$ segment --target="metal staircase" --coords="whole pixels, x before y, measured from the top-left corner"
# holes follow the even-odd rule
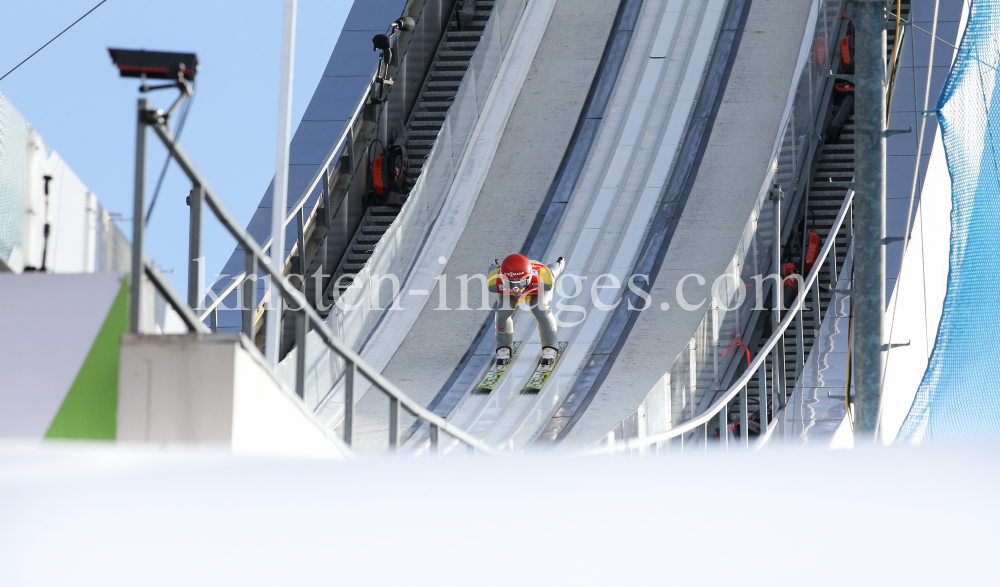
[[[408,184],[413,185],[422,172],[424,164],[440,132],[494,8],[494,0],[459,0],[443,36],[400,141],[406,147],[409,161]],[[339,263],[323,295],[322,304],[324,317],[329,314],[334,303],[353,281],[353,276],[364,268],[382,237],[403,208],[399,204],[369,207],[345,254]]]
[[[809,182],[809,191],[801,217],[805,219],[806,231],[815,231],[824,243],[848,192],[847,183],[852,181],[855,173],[854,124],[853,104],[835,100],[824,123],[824,142],[819,150]],[[817,323],[815,311],[803,312],[802,337],[802,351],[799,355],[798,329],[790,328],[783,334],[784,354],[784,383],[788,396],[792,393],[801,374],[798,367],[800,356],[803,361],[808,357],[818,335],[821,324]],[[755,376],[748,384],[747,402],[750,434],[760,434],[760,378]],[[747,344],[754,356],[771,334],[770,316],[761,316],[756,331]],[[839,269],[845,263],[850,242],[850,223],[846,222],[836,236],[836,265]],[[833,296],[829,286],[820,286],[819,291],[819,320],[823,320]],[[741,408],[739,397],[729,405],[730,423],[740,420]],[[765,386],[773,386],[773,376],[777,371],[770,357],[767,362]],[[887,61],[892,59],[896,32],[890,29],[887,33]],[[910,15],[910,2],[901,2],[900,14],[904,22]],[[814,291],[806,292],[806,305],[811,309],[816,302]],[[774,412],[770,399],[774,395],[768,394],[767,414],[770,420]],[[839,113],[844,124],[834,124]],[[801,259],[794,259],[797,267],[801,270]]]
[[[842,183],[851,181],[854,175],[854,119],[851,113],[847,118],[837,141],[831,144],[822,144],[810,182],[806,231],[815,231],[824,243],[827,239],[837,214],[849,190]],[[799,352],[798,329],[791,328],[783,334],[785,363],[784,376],[787,393],[791,394],[801,373],[798,368]],[[816,322],[814,311],[803,312],[802,337],[802,359],[808,358],[819,332],[820,324]],[[749,392],[747,401],[751,434],[760,432],[759,378],[755,377],[748,385]],[[842,267],[847,257],[847,252],[850,241],[849,226],[842,226],[836,237],[836,253],[837,267]],[[766,316],[759,334],[752,345],[748,345],[754,355],[771,335],[770,317]],[[820,320],[825,316],[833,295],[828,286],[821,286],[819,290]],[[730,421],[735,422],[740,418],[741,407],[738,399],[730,407]],[[773,362],[770,358],[767,362],[767,386],[773,385],[772,376],[776,371]],[[816,302],[815,292],[807,292],[806,305],[811,309]],[[770,403],[767,407],[769,416],[774,412]]]

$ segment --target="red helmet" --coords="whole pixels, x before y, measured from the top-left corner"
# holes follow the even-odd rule
[[[519,293],[525,291],[530,287],[532,275],[532,269],[530,260],[526,256],[519,254],[515,254],[507,257],[503,260],[500,266],[500,273],[509,288],[515,293]]]

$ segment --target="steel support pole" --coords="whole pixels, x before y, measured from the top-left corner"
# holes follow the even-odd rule
[[[749,437],[748,422],[749,418],[748,399],[749,395],[748,390],[748,386],[744,385],[743,389],[740,394],[741,407],[740,442],[745,449],[749,449]]]
[[[251,342],[255,339],[253,328],[254,316],[256,305],[256,285],[257,281],[256,266],[257,259],[252,251],[245,252],[245,271],[246,275],[242,284],[242,306],[241,310],[242,324],[242,331]]]
[[[297,263],[300,276],[300,291],[306,295],[306,261],[304,225],[305,225],[304,210],[300,208],[296,217],[298,259]]]
[[[719,411],[720,440],[722,447],[728,450],[728,404]]]
[[[144,201],[145,181],[146,136],[147,121],[144,113],[152,107],[148,99],[138,99],[136,147],[134,190],[133,225],[132,254],[130,292],[130,332],[138,333],[140,329],[141,307],[141,294],[144,271],[143,266],[145,205]]]
[[[279,97],[279,108],[276,157],[276,170],[272,187],[272,211],[270,261],[274,273],[283,273],[285,246],[284,218],[287,212],[287,201],[289,144],[291,120],[291,106],[296,12],[297,4],[296,0],[285,0],[282,49],[281,86]],[[268,361],[273,367],[277,365],[280,355],[281,323],[281,297],[276,286],[269,280],[269,303],[266,312],[266,335],[265,352]]]
[[[758,369],[758,393],[759,409],[760,413],[759,418],[761,430],[761,435],[765,432],[768,426],[767,380],[767,361],[763,360]]]
[[[201,256],[202,218],[204,192],[200,185],[195,184],[190,193],[188,201],[190,211],[189,234],[188,291],[188,305],[195,310],[200,307],[201,295]]]
[[[344,434],[344,440],[347,445],[351,446],[353,439],[354,400],[354,393],[356,373],[356,363],[345,360],[345,395],[344,399],[345,413],[343,428]]]
[[[296,361],[295,390],[297,395],[304,400],[305,390],[306,351],[306,338],[309,323],[307,315],[304,310],[300,310],[295,313]]]
[[[885,227],[885,166],[886,72],[885,68],[886,38],[885,26],[886,0],[854,0],[856,36],[855,79],[855,135],[856,171],[854,205],[856,213],[854,231],[854,263],[853,294],[855,309],[854,357],[855,421],[854,428],[856,437],[866,437],[872,442],[877,428],[881,395],[883,321],[885,306],[885,256],[884,247]]]
[[[397,449],[399,440],[400,417],[399,419],[399,401],[396,397],[389,396],[390,403],[389,418],[389,451],[394,453]]]
[[[783,283],[781,261],[781,236],[782,232],[781,215],[783,195],[779,186],[776,183],[771,193],[771,199],[773,203],[773,224],[774,228],[773,257],[773,269],[777,279],[773,291],[772,332],[776,332],[782,318],[781,314],[783,303]],[[785,387],[786,382],[785,369],[785,354],[784,335],[782,334],[774,347],[775,353],[773,357],[775,376],[773,380],[776,386],[775,390],[779,397],[780,405],[775,401],[775,409],[783,407],[786,400]]]

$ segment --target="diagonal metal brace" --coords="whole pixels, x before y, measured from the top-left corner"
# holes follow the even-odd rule
[[[834,399],[843,401],[846,399],[845,395],[832,395],[828,390],[827,394],[827,398]],[[853,401],[854,395],[852,393],[851,397],[852,403]]]
[[[883,135],[887,138],[895,135],[911,133],[913,128],[911,124],[908,129],[888,129],[883,131]]]
[[[911,341],[907,341],[906,343],[902,343],[882,344],[880,348],[883,352],[887,351],[892,348],[896,348],[910,346]]]
[[[847,74],[833,73],[831,69],[827,75],[832,78],[850,82],[851,84],[855,83],[855,75],[851,74]]]
[[[878,243],[882,245],[887,245],[896,242],[904,241],[906,237],[898,236],[891,237],[886,237],[879,239]]]

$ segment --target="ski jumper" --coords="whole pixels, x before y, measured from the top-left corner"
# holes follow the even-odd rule
[[[496,348],[511,347],[514,341],[513,317],[519,304],[526,303],[537,321],[542,347],[557,348],[557,325],[552,311],[550,307],[554,282],[564,268],[564,261],[560,258],[552,269],[537,261],[530,261],[530,285],[519,291],[512,291],[511,284],[500,272],[500,263],[494,262],[490,268],[487,284],[490,292],[497,294],[497,304],[495,316]]]

